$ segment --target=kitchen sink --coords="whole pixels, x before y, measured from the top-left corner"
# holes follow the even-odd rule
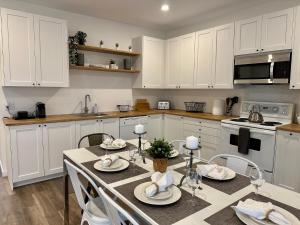
[[[78,116],[83,117],[103,117],[107,115],[108,114],[102,113],[81,113],[77,114]]]

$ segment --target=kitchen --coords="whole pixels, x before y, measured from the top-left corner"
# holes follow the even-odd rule
[[[201,159],[208,160],[218,154],[234,154],[237,150],[237,132],[231,128],[250,127],[251,138],[262,141],[259,150],[251,149],[245,157],[262,167],[266,181],[300,193],[300,178],[295,171],[299,170],[297,159],[299,155],[298,147],[300,140],[297,116],[300,112],[299,71],[299,44],[300,32],[298,7],[299,1],[275,1],[270,6],[269,2],[244,3],[236,0],[222,12],[221,7],[210,14],[208,8],[213,6],[207,5],[207,12],[196,22],[189,26],[175,26],[175,18],[169,29],[165,28],[139,24],[127,14],[127,21],[118,14],[98,16],[97,11],[90,8],[89,13],[46,1],[42,4],[32,1],[0,1],[1,13],[2,76],[1,107],[2,117],[13,117],[19,112],[21,117],[29,117],[37,110],[37,119],[17,119],[5,118],[1,126],[1,145],[0,164],[5,186],[17,192],[28,184],[33,185],[45,180],[60,179],[63,174],[63,150],[76,149],[81,138],[90,133],[106,133],[125,140],[135,139],[139,136],[132,133],[136,125],[143,124],[147,133],[142,137],[148,140],[163,137],[168,141],[183,140],[190,135],[201,139]],[[74,36],[79,30],[87,33],[86,42],[78,51],[84,58],[83,62],[69,63],[67,40],[69,36]],[[238,117],[247,118],[252,107],[258,107],[266,122],[275,121],[283,124],[262,127],[258,124],[246,125],[242,120],[238,124],[230,119]],[[248,85],[255,82],[253,78],[246,85],[238,82],[247,76],[246,65],[263,76],[270,76],[263,84]],[[186,112],[185,102],[206,102],[204,113]],[[283,77],[284,84],[265,85],[277,81],[278,71],[290,69],[290,79]],[[226,114],[226,97],[239,97],[238,103],[232,107],[232,111]],[[117,104],[135,110],[138,102],[143,107],[140,111],[118,112]],[[170,110],[156,109],[160,100],[170,102]],[[24,36],[25,32],[28,37],[21,51],[18,36]],[[172,4],[180,4],[171,1],[169,12],[157,12],[162,21],[166,20],[160,13],[173,14]],[[258,130],[273,134],[269,136],[261,136],[257,133],[255,139],[252,132]],[[220,101],[222,106],[217,115],[211,115]],[[186,6],[185,11],[199,11],[190,6]],[[271,152],[265,155],[259,155],[265,149]],[[255,67],[262,62],[266,66],[262,68]],[[8,216],[3,224],[11,224]],[[293,58],[285,58],[279,54],[283,53]],[[286,69],[284,64],[292,63]],[[18,34],[10,37],[10,32]],[[267,56],[262,59],[256,56]],[[274,58],[270,59],[270,51]],[[294,207],[300,208],[295,202]],[[208,202],[214,205],[214,201]]]

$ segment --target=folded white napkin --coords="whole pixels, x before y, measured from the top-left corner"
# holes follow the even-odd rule
[[[114,139],[108,138],[107,138],[103,141],[103,145],[104,144],[108,146],[110,146],[112,144],[113,140]]]
[[[226,170],[225,172],[224,168],[217,166],[219,165],[213,164],[204,165],[200,164],[202,165],[197,165],[197,171],[199,175],[204,176],[208,176],[217,179],[221,180],[225,178],[226,174]]]
[[[126,143],[127,142],[121,139],[117,139],[115,140],[111,143],[112,148],[113,147],[123,147]]]
[[[111,155],[103,157],[101,163],[102,161],[102,166],[105,167],[110,167],[113,163],[119,159],[119,156],[117,155]]]
[[[239,201],[238,205],[234,208],[237,210],[242,213],[252,217],[259,220],[269,219],[270,220],[274,223],[280,225],[291,225],[291,224],[283,215],[278,212],[274,210],[273,204],[269,202],[261,202],[250,199],[248,199],[243,202],[244,201]]]
[[[165,191],[167,187],[171,186],[173,183],[173,176],[172,171],[168,171],[165,173],[155,172],[151,177],[151,179],[153,183],[149,186],[147,187],[145,191],[147,197],[151,197],[160,192]]]

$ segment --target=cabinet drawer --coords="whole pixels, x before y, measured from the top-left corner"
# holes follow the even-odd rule
[[[215,145],[217,145],[219,137],[212,136],[203,134],[201,134],[200,137],[200,142],[203,143],[207,143]]]
[[[216,137],[220,137],[221,133],[222,132],[218,129],[206,127],[200,127],[200,134],[203,135],[207,135]]]
[[[201,126],[192,124],[184,124],[183,127],[184,125],[184,130],[191,131],[192,132],[199,133],[201,129]]]

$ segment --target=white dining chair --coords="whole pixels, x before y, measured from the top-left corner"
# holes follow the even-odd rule
[[[103,201],[102,194],[99,190],[99,188],[89,176],[83,171],[69,162],[68,160],[63,160],[67,168],[75,193],[78,203],[83,212],[81,223],[83,225],[85,221],[90,225],[112,225],[107,215],[102,211],[106,209]],[[92,186],[97,193],[99,197],[94,197],[90,195],[83,184],[79,178],[78,174],[82,175]],[[88,203],[83,202],[86,195],[88,198]]]
[[[129,225],[127,224],[134,225],[139,225],[139,223],[125,210],[115,201],[108,195],[102,190],[104,189],[99,188],[99,191],[103,199],[107,214],[110,220],[112,225]]]
[[[231,169],[237,173],[242,174],[247,176],[247,172],[249,168],[249,166],[256,169],[256,171],[260,179],[264,178],[263,177],[262,172],[258,166],[253,162],[245,158],[239,156],[227,154],[220,154],[213,156],[208,162],[208,164],[211,164],[219,159],[222,160],[226,159],[226,167],[230,168]]]

